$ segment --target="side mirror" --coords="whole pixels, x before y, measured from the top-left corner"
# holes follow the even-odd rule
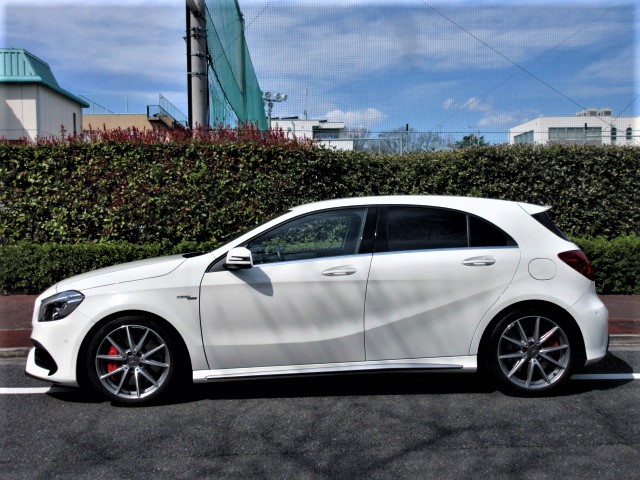
[[[248,269],[253,267],[253,261],[251,251],[246,248],[242,247],[237,247],[231,249],[227,254],[224,266],[227,270],[231,270]]]

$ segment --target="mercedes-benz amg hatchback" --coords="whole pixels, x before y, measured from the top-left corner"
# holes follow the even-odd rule
[[[57,384],[91,386],[115,402],[140,405],[162,395],[184,376],[197,382],[246,377],[411,369],[470,372],[484,366],[507,388],[531,395],[546,392],[564,383],[575,369],[602,358],[606,354],[608,313],[595,292],[592,269],[586,256],[553,225],[545,207],[491,199],[420,196],[399,196],[335,200],[299,206],[209,253],[170,256],[110,267],[63,280],[40,295],[35,304],[31,350],[26,369],[28,374]]]

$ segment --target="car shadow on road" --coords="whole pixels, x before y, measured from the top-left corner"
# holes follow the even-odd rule
[[[609,350],[606,356],[601,360],[594,364],[583,368],[578,373],[606,374],[607,373],[633,373],[633,367]]]
[[[479,373],[438,373],[421,371],[370,372],[332,375],[321,375],[216,381],[206,384],[185,385],[149,406],[164,406],[210,400],[258,399],[355,396],[426,395],[453,395],[458,394],[471,395],[504,394],[516,397],[521,396],[511,392],[502,390],[490,375]],[[592,391],[614,390],[632,380],[615,380],[597,379],[595,380],[571,380],[554,392],[542,396],[549,397],[568,396],[582,394]],[[633,373],[632,366],[610,352],[599,364],[583,369],[580,373]],[[86,389],[70,389],[52,392],[47,395],[66,402],[81,403],[103,403],[109,401]]]

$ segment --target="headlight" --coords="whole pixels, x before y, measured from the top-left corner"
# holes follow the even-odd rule
[[[42,322],[59,320],[68,316],[77,308],[84,299],[84,295],[76,291],[65,291],[47,298],[42,301],[39,312],[38,321]]]

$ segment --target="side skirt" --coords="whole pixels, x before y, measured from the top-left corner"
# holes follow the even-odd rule
[[[377,361],[354,362],[323,364],[299,365],[239,368],[227,369],[199,370],[193,372],[193,383],[205,383],[209,381],[255,377],[320,374],[353,373],[392,370],[419,370],[442,371],[473,372],[477,371],[477,356],[467,356],[420,359],[381,360]]]

